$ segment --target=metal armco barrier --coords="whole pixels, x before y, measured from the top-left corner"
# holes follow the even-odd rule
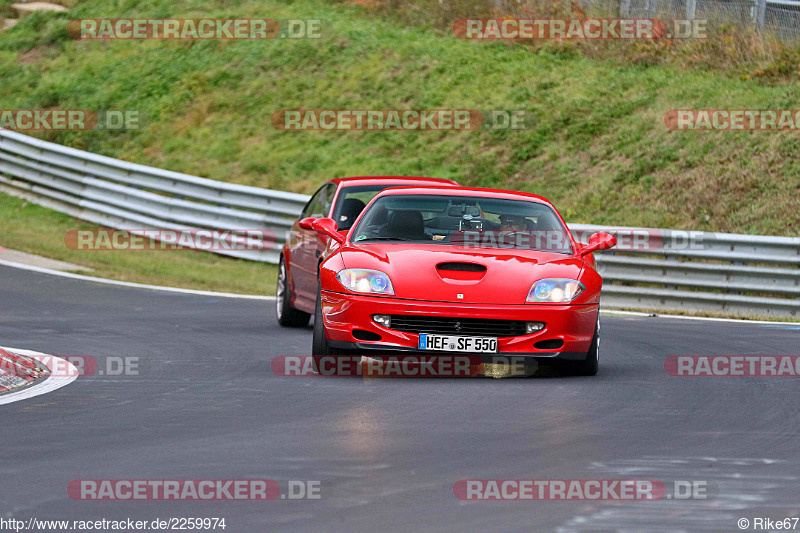
[[[576,239],[586,242],[590,234],[600,231],[616,233],[620,242],[614,252],[595,253],[598,269],[604,280],[602,305],[606,307],[721,313],[749,316],[800,318],[800,237],[779,237],[685,231],[582,225],[569,225]]]
[[[275,233],[277,245],[269,250],[225,250],[218,253],[246,259],[277,263],[286,231],[307,200],[305,195],[277,191],[222,182],[125,162],[47,142],[6,130],[0,130],[0,190],[81,219],[115,229],[247,229],[268,230]]]
[[[0,130],[0,190],[81,219],[116,229],[254,229],[274,231],[277,241],[275,248],[263,251],[235,250],[216,252],[245,259],[277,263],[286,232],[307,201],[308,196],[216,181],[125,162],[43,141],[5,130]],[[603,307],[697,312],[719,312],[752,316],[800,318],[800,237],[775,237],[584,225],[572,224],[570,228],[577,239],[585,243],[593,232],[608,231],[617,234],[620,244],[615,251],[596,254],[598,268],[604,279]]]

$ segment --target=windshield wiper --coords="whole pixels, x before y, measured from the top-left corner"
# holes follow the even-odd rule
[[[411,239],[399,237],[371,237],[373,238],[368,238],[352,241],[355,243],[359,243],[363,242],[380,240],[383,241],[391,240],[402,241],[410,241]]]

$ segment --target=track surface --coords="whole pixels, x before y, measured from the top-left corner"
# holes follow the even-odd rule
[[[780,518],[800,515],[800,423],[798,378],[679,378],[667,376],[662,365],[668,355],[792,355],[800,353],[798,326],[753,325],[655,318],[602,317],[601,374],[593,378],[435,380],[334,378],[281,378],[273,375],[268,364],[276,355],[309,354],[311,330],[283,330],[276,325],[273,304],[112,287],[0,267],[0,344],[60,355],[137,356],[143,360],[142,375],[120,378],[86,377],[45,396],[3,407],[0,440],[0,517],[70,519],[166,519],[172,517],[226,517],[227,531],[250,532],[274,530],[401,531],[435,528],[458,531],[586,531],[590,530],[737,531],[736,519],[758,516]],[[469,478],[573,479],[630,478],[709,480],[719,485],[720,496],[708,501],[608,502],[461,502],[452,495],[454,481]],[[72,479],[276,479],[284,487],[286,480],[321,480],[322,500],[255,502],[80,502],[69,499],[65,488]]]

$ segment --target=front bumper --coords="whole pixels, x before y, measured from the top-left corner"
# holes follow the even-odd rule
[[[409,351],[418,352],[419,334],[388,329],[372,320],[374,314],[431,316],[532,321],[545,322],[545,328],[532,334],[513,337],[498,337],[498,354],[577,360],[584,359],[589,349],[596,325],[599,308],[598,304],[577,305],[559,304],[484,305],[443,302],[427,302],[383,297],[365,296],[322,291],[323,320],[327,337],[330,345],[339,349],[367,351]],[[556,349],[540,349],[533,346],[537,342],[552,339],[563,340],[563,345]],[[355,330],[367,331],[379,335],[381,340],[370,341],[360,340],[352,335]],[[437,353],[432,350],[424,353]]]

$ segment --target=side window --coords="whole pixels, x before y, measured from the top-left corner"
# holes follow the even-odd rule
[[[351,228],[356,219],[360,214],[368,203],[382,190],[388,186],[384,185],[371,185],[369,186],[356,186],[344,187],[340,189],[333,216],[338,225],[339,230],[347,230]]]
[[[308,202],[302,213],[301,218],[310,217],[324,217],[328,215],[336,187],[332,184],[326,184],[317,191]]]
[[[322,193],[320,200],[322,207],[321,215],[326,217],[330,215],[331,208],[336,191],[337,187],[333,184],[329,184],[321,191]]]

